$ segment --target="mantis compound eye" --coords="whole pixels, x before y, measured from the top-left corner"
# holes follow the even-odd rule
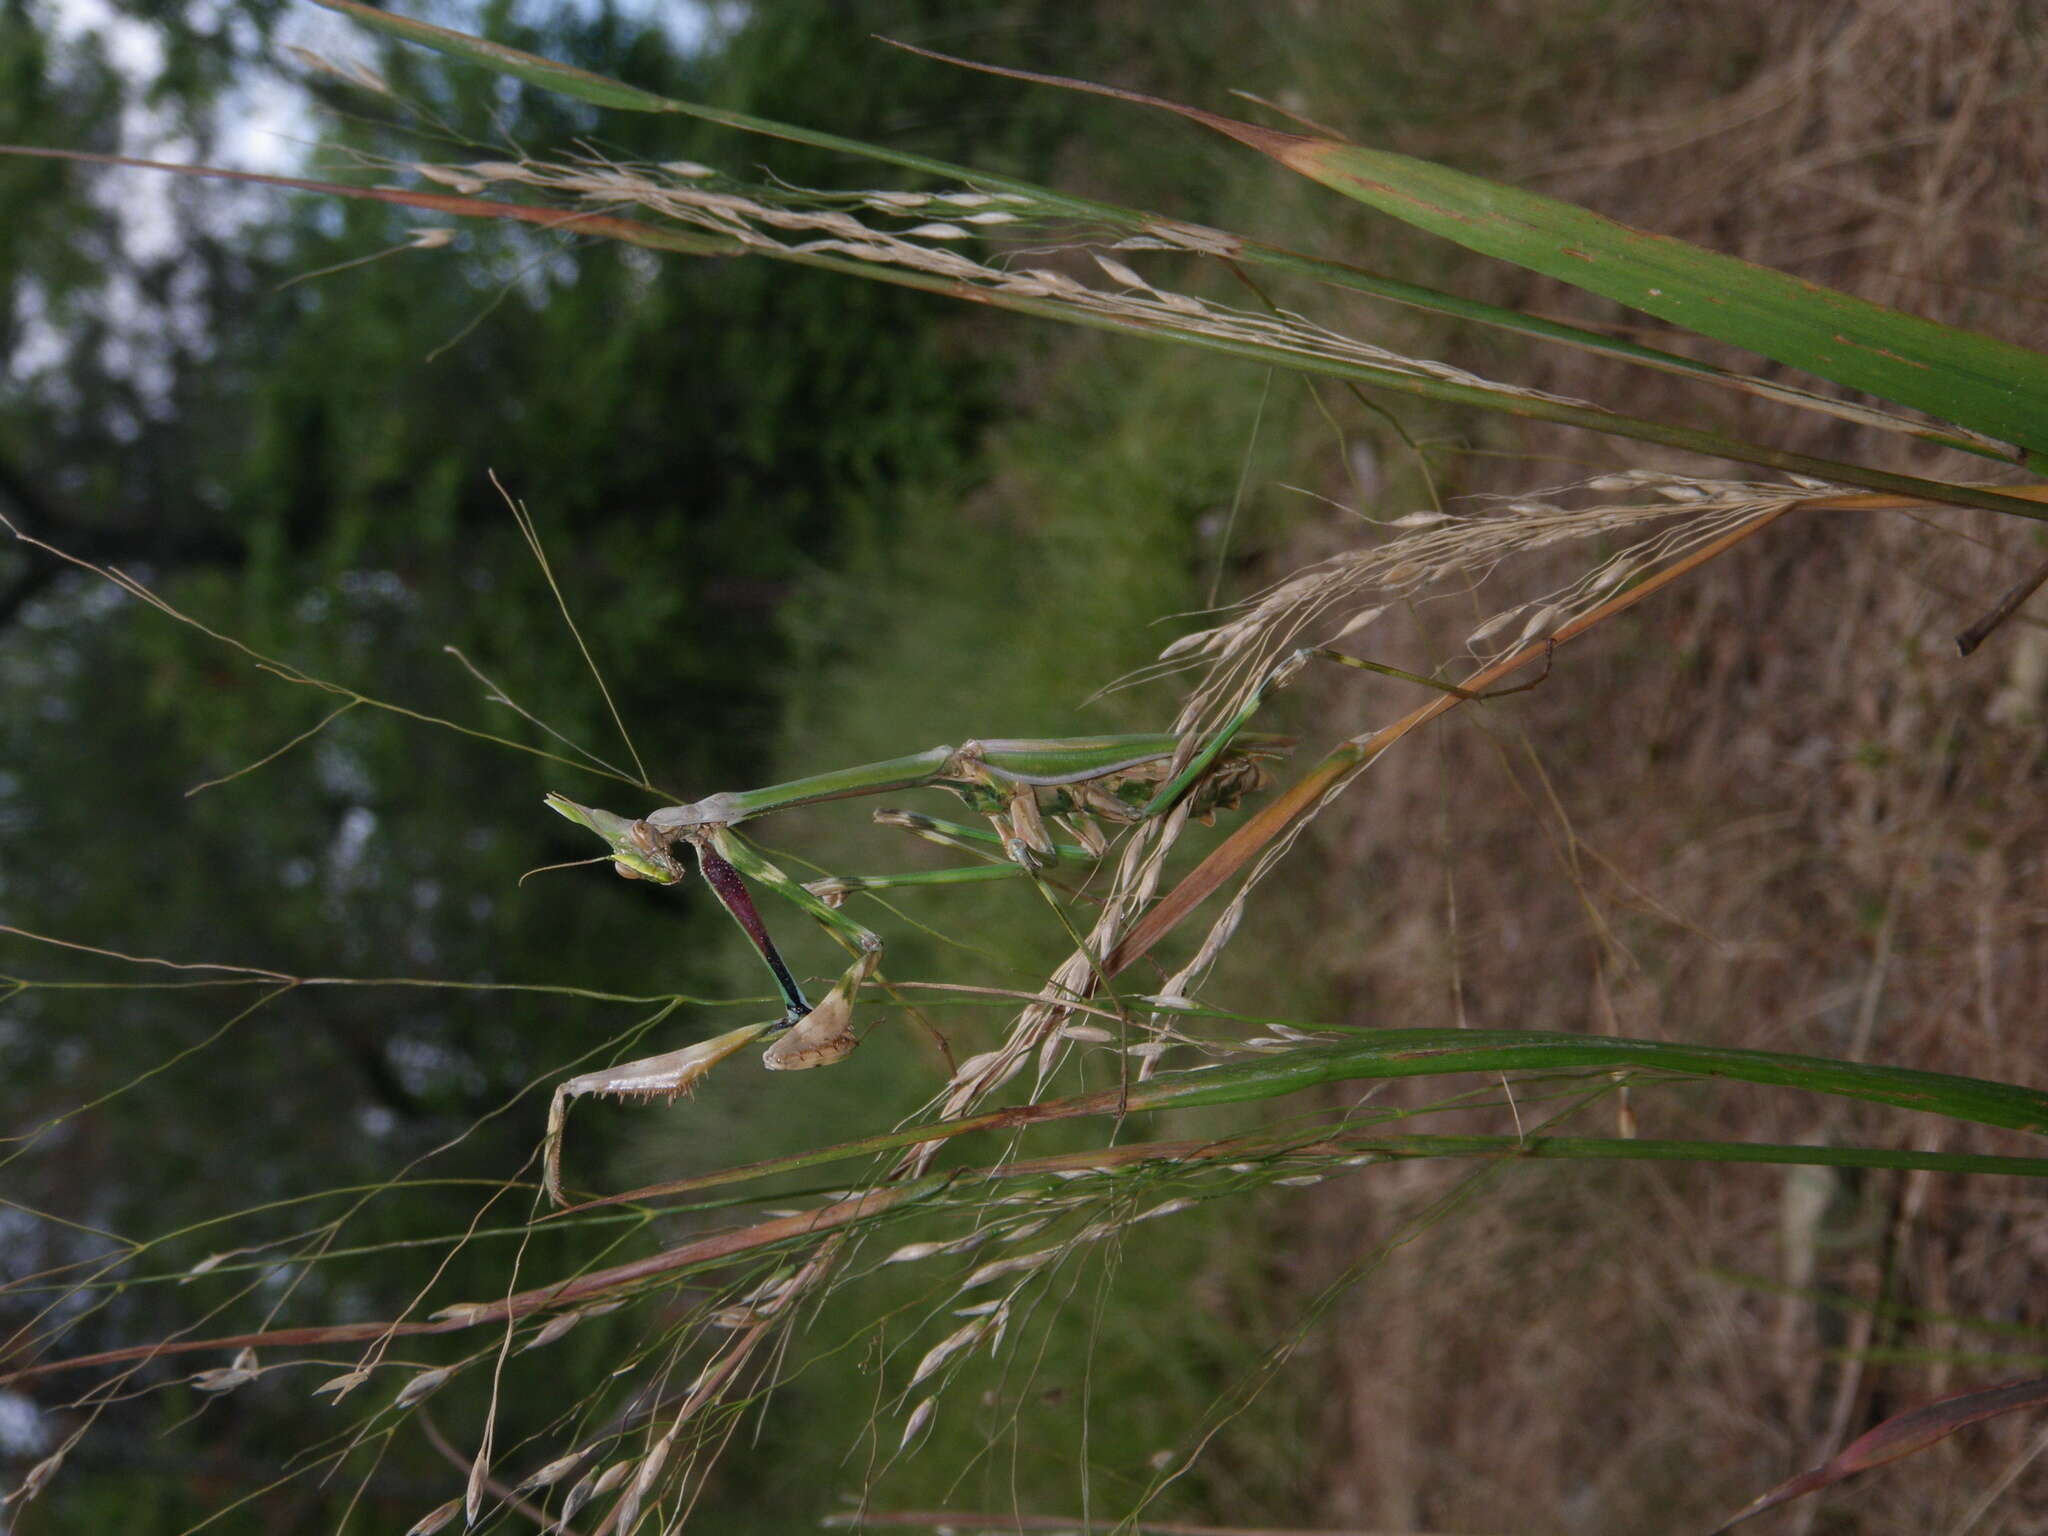
[[[635,821],[597,808],[583,806],[551,792],[544,800],[550,809],[601,837],[610,846],[616,872],[623,877],[642,879],[670,886],[685,876],[662,836],[643,821]]]

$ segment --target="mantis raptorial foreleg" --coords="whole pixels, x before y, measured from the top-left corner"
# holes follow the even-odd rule
[[[669,1100],[691,1089],[715,1064],[766,1035],[777,1035],[762,1059],[771,1069],[786,1070],[829,1064],[849,1054],[857,1042],[850,1028],[854,999],[878,967],[883,946],[877,934],[813,896],[727,827],[712,826],[696,829],[685,839],[694,849],[698,873],[753,942],[775,978],[784,1003],[782,1018],[749,1025],[679,1050],[585,1073],[560,1084],[552,1097],[543,1151],[543,1184],[551,1201],[564,1203],[559,1161],[568,1107],[575,1098],[590,1095]],[[742,876],[755,880],[811,912],[856,958],[821,1003],[811,1005],[784,963],[755,907]],[[646,825],[550,795],[549,806],[606,837],[620,874],[671,885],[687,876],[669,845],[652,834]]]
[[[566,1204],[561,1178],[560,1159],[568,1106],[577,1096],[608,1095],[633,1099],[671,1099],[690,1090],[712,1067],[777,1027],[775,1021],[757,1022],[680,1049],[570,1078],[559,1085],[552,1096],[543,1148],[543,1186],[552,1204]]]

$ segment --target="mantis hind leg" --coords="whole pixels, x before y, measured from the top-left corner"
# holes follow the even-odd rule
[[[1253,690],[1235,714],[1226,721],[1180,772],[1167,782],[1142,809],[1139,816],[1150,817],[1171,809],[1218,761],[1264,703],[1269,691],[1289,684],[1310,660],[1321,660],[1406,681],[1468,700],[1484,700],[1526,691],[1540,685],[1548,677],[1556,645],[1553,639],[1547,649],[1542,673],[1529,682],[1505,688],[1481,692],[1325,647],[1304,647],[1296,650],[1274,667]]]
[[[1503,688],[1477,691],[1328,648],[1305,648],[1290,658],[1286,680],[1290,680],[1301,664],[1310,659],[1319,659],[1411,682],[1472,701],[1480,701],[1508,696],[1532,690],[1548,679],[1554,658],[1556,643],[1554,638],[1547,642],[1542,671],[1530,681]]]
[[[805,883],[804,889],[835,910],[854,892],[916,886],[979,883],[1014,878],[1027,872],[1026,866],[1009,859],[1003,838],[993,832],[908,811],[885,809],[873,813],[877,825],[897,827],[938,845],[961,851],[988,861],[980,864],[873,875],[830,876]],[[1050,847],[1054,860],[1086,863],[1098,852],[1079,845],[1052,843]]]

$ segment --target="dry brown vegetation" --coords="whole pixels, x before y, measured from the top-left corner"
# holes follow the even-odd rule
[[[2040,556],[2039,539],[2005,518],[1947,508],[1923,513],[1800,514],[1561,657],[1554,681],[1510,710],[1469,710],[1386,759],[1314,832],[1320,901],[1353,914],[1327,948],[1353,1023],[1571,1029],[1794,1050],[2039,1084],[2048,966],[2044,966],[2048,632],[2024,615],[1966,661],[1951,638]],[[2040,1344],[1926,1316],[1872,1315],[1870,1303],[2036,1330],[2048,1327],[2048,1193],[2036,1186],[1942,1176],[1577,1166],[1517,1171],[1443,1225],[1419,1233],[1338,1305],[1316,1343],[1326,1396],[1317,1503],[1330,1523],[1393,1530],[1627,1532],[1701,1528],[1884,1416],[1941,1394],[2037,1372]],[[1769,0],[1705,0],[1616,18],[1604,40],[1648,77],[1612,82],[1590,58],[1566,130],[1526,138],[1511,178],[1652,228],[2034,347],[2048,346],[2048,285],[2042,284],[2044,15],[2016,0],[1787,5]],[[1873,1532],[2048,1531],[2048,1430],[2024,1414],[1977,1427],[1756,1528]],[[1704,1090],[1637,1096],[1642,1134],[2019,1150],[2018,1137],[1795,1096]],[[1470,1172],[1433,1164],[1329,1186],[1294,1211],[1295,1284],[1323,1287]],[[1556,430],[1485,428],[1490,457],[1463,457],[1456,490],[1516,494],[1620,462],[1704,473],[1696,461],[1629,456]],[[1717,400],[1745,436],[1921,473],[1973,474],[1920,446]],[[1557,286],[1472,262],[1446,286],[1593,323],[1619,324],[1620,312]],[[1567,395],[1616,399],[1611,366],[1556,350],[1527,357],[1513,377]],[[1419,608],[1427,656],[1450,656],[1505,589]],[[1698,392],[1640,371],[1623,385],[1630,410],[1679,418]],[[1342,677],[1302,682],[1310,713],[1349,722],[1355,685]],[[1855,1298],[1849,1309],[1769,1289],[1772,1282]],[[1450,157],[1459,147],[1443,134],[1388,146]],[[1324,444],[1320,490],[1349,498]],[[1500,3],[1498,33],[1512,37],[1522,5]],[[1552,584],[1517,571],[1515,600]]]

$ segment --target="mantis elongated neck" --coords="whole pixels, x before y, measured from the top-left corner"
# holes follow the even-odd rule
[[[759,789],[719,793],[690,804],[657,809],[646,818],[648,826],[664,834],[704,825],[734,825],[759,814],[824,801],[919,787],[930,784],[954,758],[956,748],[939,746],[917,754],[825,773]]]

